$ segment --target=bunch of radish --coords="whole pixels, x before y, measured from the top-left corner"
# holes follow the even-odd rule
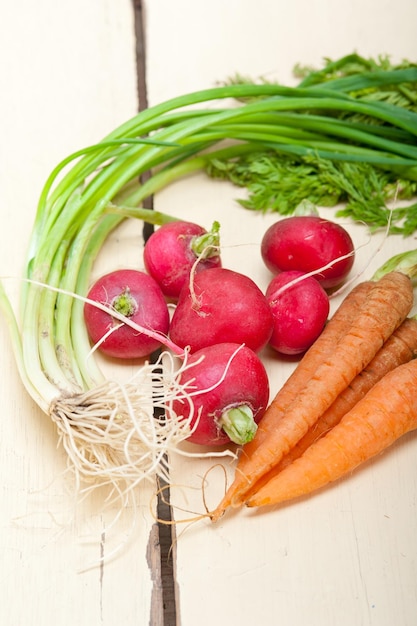
[[[297,355],[306,351],[314,342],[322,332],[329,313],[329,304],[328,291],[337,287],[345,280],[352,268],[355,258],[353,241],[347,231],[339,224],[322,218],[317,215],[295,215],[274,223],[265,233],[261,243],[261,256],[267,268],[275,275],[268,286],[266,294],[274,319],[274,327],[270,345],[278,352],[290,355]]]
[[[121,269],[101,277],[90,289],[84,311],[86,326],[92,342],[107,356],[124,359],[147,357],[164,345],[188,362],[179,375],[187,394],[172,401],[167,408],[167,419],[187,419],[191,426],[189,441],[205,446],[223,446],[232,442],[241,445],[250,442],[269,403],[269,382],[260,354],[268,345],[281,354],[296,355],[304,353],[322,332],[329,313],[328,290],[340,284],[350,271],[354,258],[352,241],[346,231],[335,223],[314,216],[298,216],[279,221],[268,229],[261,243],[261,254],[267,268],[275,274],[264,293],[252,279],[241,273],[222,267],[220,255],[219,224],[215,222],[210,232],[191,222],[175,221],[159,227],[146,242],[143,255],[145,270]],[[168,305],[176,307],[170,318]]]

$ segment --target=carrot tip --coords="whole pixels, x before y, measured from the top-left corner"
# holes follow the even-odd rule
[[[260,506],[264,506],[269,504],[269,501],[263,501],[259,502],[255,500],[251,499],[245,502],[245,506],[249,508],[255,508]]]
[[[225,509],[216,509],[211,513],[209,515],[211,522],[215,523],[224,515],[225,511]]]

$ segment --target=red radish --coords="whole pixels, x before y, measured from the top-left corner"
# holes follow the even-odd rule
[[[265,412],[269,399],[269,384],[265,367],[257,355],[246,346],[233,343],[224,343],[210,346],[196,352],[189,357],[186,368],[180,375],[181,385],[186,385],[187,392],[191,397],[186,400],[176,399],[171,406],[174,416],[190,420],[193,431],[188,440],[199,445],[210,446],[220,446],[232,442],[242,445],[252,440],[257,428],[257,424]]]
[[[256,352],[260,351],[268,342],[272,333],[273,319],[266,297],[252,279],[240,273],[224,268],[215,268],[195,274],[188,285],[182,290],[172,317],[170,328],[170,339],[181,348],[189,347],[192,352],[207,346],[225,342],[244,344]]]
[[[177,299],[182,288],[189,279],[191,270],[198,257],[199,261],[196,267],[197,272],[203,270],[221,266],[219,247],[219,222],[214,222],[212,229],[209,233],[202,227],[193,223],[182,221],[177,221],[165,224],[158,228],[148,239],[144,248],[144,262],[147,272],[156,280],[164,294],[170,298]]]
[[[169,328],[169,311],[163,293],[155,280],[144,272],[128,269],[120,269],[107,274],[98,279],[88,292],[88,298],[111,308],[143,327],[167,335]],[[108,313],[96,307],[92,304],[86,303],[84,307],[84,316],[88,332],[93,343],[99,344],[98,348],[108,356],[125,359],[140,358],[149,355],[160,347],[161,343],[156,339],[135,330],[125,324],[113,331],[108,332],[122,323]]]
[[[282,272],[274,277],[268,286],[266,294],[274,319],[274,329],[269,343],[278,352],[289,355],[295,355],[303,353],[311,346],[321,333],[327,320],[329,312],[329,299],[326,292],[318,281],[313,277],[306,277],[303,272],[293,271]],[[303,279],[291,285],[289,284],[299,278]]]
[[[261,254],[265,264],[274,275],[280,271],[297,270],[307,273],[322,268],[338,258],[350,255],[317,274],[315,276],[325,289],[336,287],[346,278],[354,263],[354,248],[352,240],[348,232],[341,225],[314,215],[307,215],[303,216],[294,216],[280,220],[269,227],[265,233],[261,243]]]

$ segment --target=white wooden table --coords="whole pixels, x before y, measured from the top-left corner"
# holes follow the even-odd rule
[[[140,490],[135,526],[128,510],[115,528],[111,528],[112,511],[103,512],[99,496],[75,509],[64,474],[65,459],[52,425],[26,395],[16,371],[5,326],[0,323],[1,386],[0,455],[0,623],[5,626],[37,626],[50,623],[59,626],[122,626],[219,624],[303,626],[415,626],[417,622],[417,439],[412,435],[404,438],[387,453],[344,481],[307,500],[270,512],[227,515],[215,525],[205,519],[190,525],[179,523],[173,530],[173,550],[169,557],[175,586],[160,573],[159,530],[151,511],[152,484]],[[40,0],[35,3],[25,0],[19,3],[3,2],[0,11],[0,102],[1,276],[6,278],[8,289],[17,297],[18,281],[40,189],[54,165],[72,151],[95,142],[138,110],[137,88],[146,85],[149,104],[215,84],[238,72],[248,75],[274,77],[288,84],[295,62],[319,65],[323,57],[337,57],[356,50],[365,56],[389,53],[395,60],[416,58],[417,4],[412,0],[392,2],[352,0],[348,3],[268,0],[210,0],[136,0]],[[174,184],[154,198],[156,208],[210,226],[215,218],[222,223],[223,264],[252,276],[263,288],[268,277],[259,260],[257,246],[264,231],[276,217],[246,213],[234,203],[241,191],[198,175]],[[214,460],[172,459],[172,514],[177,521],[204,512],[201,484]],[[131,232],[122,228],[107,246],[97,270],[126,262],[126,258],[140,258],[140,238],[132,245]],[[369,274],[396,251],[415,248],[416,239],[387,241],[369,265]],[[357,265],[364,264],[377,250],[381,237],[369,240],[364,228],[348,225],[357,242],[369,242],[358,253]],[[266,361],[273,389],[277,390],[292,368],[271,357]],[[213,506],[224,491],[224,475],[215,469],[209,475],[206,496]],[[146,51],[146,72],[137,73],[136,57]],[[145,38],[137,42],[138,20],[143,12]],[[114,557],[98,565],[101,556],[114,552]],[[233,466],[225,459],[226,471],[231,477]]]

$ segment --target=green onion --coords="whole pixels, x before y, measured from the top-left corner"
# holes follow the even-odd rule
[[[369,71],[354,76],[333,78],[320,85],[321,75],[304,80],[299,87],[265,84],[232,84],[180,96],[143,111],[99,141],[66,157],[50,174],[40,196],[28,251],[21,293],[21,310],[19,320],[13,311],[3,285],[0,289],[0,305],[10,332],[19,372],[27,391],[56,424],[78,482],[102,480],[120,494],[130,490],[143,479],[158,474],[167,478],[166,451],[176,449],[189,433],[189,423],[154,418],[154,408],[165,409],[171,397],[186,395],[177,383],[177,364],[168,359],[171,369],[161,362],[141,366],[134,380],[122,385],[107,380],[93,354],[83,321],[83,299],[87,291],[94,261],[110,233],[125,219],[139,219],[158,225],[174,220],[171,216],[141,208],[144,200],[177,179],[199,170],[247,185],[259,181],[252,166],[266,158],[299,167],[321,163],[371,169],[385,175],[388,170],[413,185],[417,178],[417,112],[392,103],[362,96],[363,91],[380,89],[385,85],[402,87],[410,94],[417,80],[417,67]],[[221,107],[220,101],[234,98],[237,106]],[[295,198],[293,209],[305,199],[317,204],[314,198]],[[152,174],[143,185],[140,181],[144,173]],[[340,197],[330,190],[329,197]],[[337,173],[343,179],[341,168]]]

